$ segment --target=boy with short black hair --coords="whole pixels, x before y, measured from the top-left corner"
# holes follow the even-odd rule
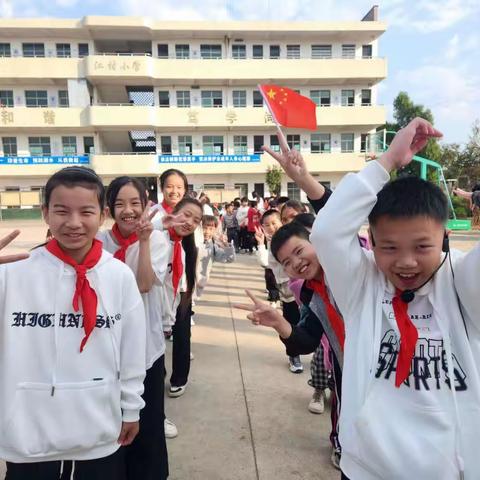
[[[238,253],[239,251],[239,243],[238,239],[239,233],[239,226],[234,208],[234,204],[230,203],[225,205],[225,212],[222,217],[223,231],[227,236],[227,241],[231,244],[232,240],[235,248],[235,252]]]
[[[450,251],[444,224],[448,213],[447,200],[439,188],[423,180],[408,178],[389,182],[391,171],[408,165],[415,154],[425,146],[429,138],[442,136],[427,121],[417,118],[396,134],[387,152],[377,161],[371,161],[359,174],[350,174],[345,177],[314,224],[311,239],[326,274],[328,283],[344,318],[346,332],[342,413],[340,431],[343,450],[341,464],[343,474],[353,480],[398,479],[446,480],[462,478],[473,480],[480,478],[480,463],[477,457],[480,422],[480,324],[478,317],[480,298],[475,280],[480,264],[480,250],[478,246],[466,254]],[[357,239],[357,232],[368,215],[373,253],[360,248]]]

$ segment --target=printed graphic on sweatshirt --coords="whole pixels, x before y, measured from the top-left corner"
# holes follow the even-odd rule
[[[419,328],[419,337],[416,346],[415,354],[412,360],[409,377],[405,380],[404,385],[415,390],[440,390],[446,387],[451,388],[451,384],[448,372],[448,364],[443,339],[426,338],[422,338],[422,332]],[[379,358],[376,374],[376,378],[394,379],[396,370],[400,344],[399,338],[393,328],[386,331],[381,343]],[[454,383],[456,391],[463,391],[467,390],[467,378],[464,370],[454,354],[452,356],[453,361]]]
[[[31,328],[35,327],[40,328],[47,328],[52,327],[56,324],[54,320],[55,316],[53,313],[25,312],[13,312],[11,327],[20,327]],[[83,329],[83,314],[79,313],[61,313],[59,316],[59,328],[79,328]],[[121,314],[111,315],[112,316],[97,315],[96,320],[96,328],[111,328],[117,322],[121,320]]]

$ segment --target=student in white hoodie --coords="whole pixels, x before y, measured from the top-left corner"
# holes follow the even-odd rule
[[[344,318],[346,333],[343,374],[343,400],[340,421],[340,439],[343,449],[340,465],[345,478],[353,480],[404,479],[440,480],[479,480],[478,442],[480,429],[480,297],[476,280],[480,264],[479,245],[466,254],[450,250],[444,224],[448,215],[447,199],[438,187],[415,177],[403,178],[390,182],[390,172],[408,165],[414,155],[426,145],[428,139],[441,136],[427,121],[417,118],[396,134],[388,150],[379,160],[370,162],[360,173],[347,175],[338,186],[314,224],[311,239],[326,274],[327,281]],[[357,233],[368,216],[372,251],[363,250],[358,244]]]
[[[111,230],[101,232],[98,237],[103,243],[104,248],[118,259],[128,265],[135,275],[145,308],[147,332],[146,365],[147,372],[144,384],[143,398],[146,404],[140,415],[140,431],[133,443],[127,447],[125,454],[128,479],[134,480],[138,478],[145,480],[154,479],[163,480],[168,477],[168,457],[164,431],[165,415],[164,409],[165,343],[162,319],[169,303],[166,297],[165,282],[172,282],[171,273],[168,267],[172,254],[171,241],[164,233],[154,229],[150,220],[157,212],[151,212],[144,186],[138,179],[126,176],[114,178],[107,189],[107,203],[110,215],[116,221]],[[167,215],[163,217],[163,227],[174,226],[175,217]]]
[[[134,275],[130,269],[102,249],[102,243],[94,238],[104,219],[105,192],[101,180],[92,170],[80,167],[67,167],[55,173],[46,183],[43,214],[54,238],[46,244],[32,251],[29,259],[0,267],[0,458],[7,460],[7,480],[56,480],[69,471],[74,480],[125,479],[120,447],[130,444],[138,433],[139,412],[145,406],[141,397],[145,372],[145,313]]]

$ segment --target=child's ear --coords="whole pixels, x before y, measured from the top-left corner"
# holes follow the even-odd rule
[[[106,218],[109,213],[109,211],[108,207],[106,207],[101,211],[100,216],[100,224],[98,225],[102,226]]]

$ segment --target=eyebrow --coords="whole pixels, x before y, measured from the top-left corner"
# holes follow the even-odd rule
[[[55,204],[51,207],[54,208],[59,208],[70,209],[71,207],[61,204]],[[78,208],[82,209],[89,208],[95,209],[96,207],[96,205],[84,205]]]

